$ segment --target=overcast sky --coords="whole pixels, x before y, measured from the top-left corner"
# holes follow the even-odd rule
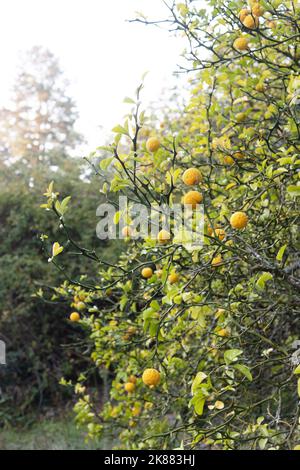
[[[103,143],[103,139],[109,130],[122,119],[126,109],[122,101],[125,96],[131,96],[144,72],[149,71],[145,84],[144,98],[147,103],[158,97],[162,89],[174,85],[172,74],[177,64],[182,62],[180,55],[185,45],[182,39],[175,38],[165,30],[125,21],[136,16],[135,11],[141,11],[153,18],[160,19],[166,17],[167,11],[161,0],[3,0],[1,5],[0,51],[1,59],[0,90],[0,107],[7,101],[18,61],[19,52],[35,45],[46,46],[59,57],[61,65],[72,84],[71,92],[77,102],[81,118],[79,122],[80,129],[86,136],[90,150]],[[99,129],[100,124],[104,130]]]

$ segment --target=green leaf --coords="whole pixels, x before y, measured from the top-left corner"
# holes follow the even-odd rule
[[[261,450],[265,450],[264,449],[268,441],[268,438],[261,438],[260,440],[259,438],[258,445],[259,443],[259,447]]]
[[[300,363],[296,368],[293,373],[296,375],[300,374]]]
[[[292,185],[288,186],[287,189],[288,193],[292,196],[296,196],[294,197],[300,196],[300,186]]]
[[[197,414],[197,415],[201,416],[203,413],[204,406],[205,402],[205,399],[203,398],[197,397],[194,404],[194,409]]]
[[[282,246],[279,250],[277,254],[276,259],[278,261],[282,261],[283,256],[285,251],[287,247],[287,244],[286,244]]]
[[[120,125],[116,126],[112,129],[112,132],[119,134],[129,135],[128,134],[128,130],[122,126]]]
[[[101,169],[105,171],[113,160],[115,158],[113,157],[109,157],[107,158],[106,158],[100,161],[99,165]]]
[[[273,275],[272,274],[268,272],[264,272],[259,278],[256,283],[257,287],[262,290],[265,288],[265,283],[269,280],[273,279]]]
[[[64,247],[62,246],[57,242],[55,242],[52,247],[52,256],[54,257],[61,253],[63,251]]]
[[[192,383],[192,385],[191,390],[193,396],[197,388],[207,377],[207,376],[204,372],[200,371],[201,372],[198,372]]]
[[[123,101],[124,103],[131,104],[135,104],[135,102],[132,98],[128,97],[125,97]]]
[[[240,355],[244,352],[242,350],[236,349],[232,349],[225,351],[224,355],[224,359],[226,363],[226,364],[230,364],[230,363],[235,361],[239,355]]]
[[[240,372],[250,381],[254,380],[253,379],[252,375],[249,368],[246,366],[241,364],[237,364],[233,366]]]

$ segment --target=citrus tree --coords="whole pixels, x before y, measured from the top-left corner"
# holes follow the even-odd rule
[[[66,215],[66,203],[58,198],[52,187],[48,193],[47,207],[53,209],[65,233],[66,244],[48,246],[50,260],[66,273],[66,281],[56,292],[70,302],[71,319],[90,332],[89,353],[96,369],[112,378],[110,394],[103,407],[99,407],[99,390],[93,390],[84,385],[90,371],[82,371],[76,384],[63,378],[62,383],[73,387],[78,399],[75,408],[78,421],[88,427],[90,437],[110,431],[121,447],[137,449],[150,448],[200,448],[204,445],[224,449],[299,449],[300,344],[299,339],[299,198],[299,66],[300,8],[295,2],[275,0],[245,3],[235,0],[228,2],[209,0],[204,10],[202,2],[169,3],[169,17],[161,22],[188,38],[187,69],[195,71],[191,82],[191,97],[184,113],[163,123],[148,121],[140,106],[140,87],[135,98],[126,100],[132,109],[125,122],[114,129],[115,138],[110,145],[96,151],[109,153],[94,170],[99,174],[103,192],[109,201],[118,194],[127,196],[130,204],[137,201],[148,207],[164,203],[170,208],[177,202],[195,209],[201,204],[204,211],[204,241],[197,246],[188,246],[174,234],[173,228],[160,230],[156,240],[146,236],[136,239],[132,219],[118,210],[113,223],[127,222],[121,231],[127,242],[127,249],[116,264],[110,264],[99,257],[96,250],[80,246],[69,235],[72,207]],[[87,257],[99,266],[99,276],[92,278],[87,273],[73,279],[67,273],[67,258],[75,246],[78,255]],[[140,18],[145,24],[153,21]]]

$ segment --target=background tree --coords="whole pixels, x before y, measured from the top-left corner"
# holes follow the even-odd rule
[[[0,222],[0,337],[5,340],[7,347],[7,366],[0,371],[0,398],[1,402],[0,423],[30,421],[30,413],[40,413],[46,406],[55,408],[59,413],[67,395],[63,393],[58,381],[64,373],[74,375],[73,365],[84,367],[85,360],[82,353],[86,346],[82,342],[84,335],[68,323],[69,310],[62,302],[55,298],[57,277],[56,270],[49,270],[47,259],[42,250],[41,233],[60,239],[62,233],[58,225],[48,219],[40,206],[43,201],[41,193],[47,189],[46,181],[53,179],[61,189],[61,196],[71,195],[73,203],[73,222],[77,220],[70,233],[83,245],[89,244],[105,251],[102,256],[113,260],[119,249],[97,239],[95,230],[97,221],[95,211],[102,197],[92,187],[93,178],[83,164],[83,160],[71,156],[82,141],[74,126],[78,115],[74,101],[68,96],[66,82],[57,60],[50,51],[36,46],[26,54],[15,83],[11,108],[1,110],[0,126],[1,130]],[[68,267],[74,275],[78,275],[91,264],[87,261],[81,266],[74,257]],[[41,300],[41,293],[44,289],[55,297],[46,303]],[[92,266],[90,271],[96,276],[97,266]],[[76,352],[69,346],[76,342]],[[87,228],[82,232],[82,224]]]
[[[78,113],[74,100],[69,96],[67,91],[68,83],[64,77],[57,58],[49,50],[36,46],[25,54],[16,79],[11,99],[11,106],[0,110],[0,140],[1,144],[0,151],[2,163],[8,164],[13,172],[24,173],[25,167],[32,178],[37,170],[41,174],[39,166],[47,164],[48,168],[52,165],[60,166],[61,172],[66,164],[66,158],[82,141],[82,137],[75,129]]]

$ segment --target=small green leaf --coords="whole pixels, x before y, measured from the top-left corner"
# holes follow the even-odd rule
[[[113,160],[114,157],[110,157],[106,158],[100,161],[99,165],[102,170],[105,171]]]
[[[128,134],[128,130],[120,125],[116,126],[112,129],[112,132],[119,134],[129,135]]]
[[[232,349],[225,351],[224,355],[224,359],[226,363],[226,364],[230,364],[230,363],[235,361],[239,355],[240,355],[244,352],[242,350],[236,349]]]
[[[287,244],[286,244],[282,246],[279,250],[277,254],[276,259],[278,261],[282,261],[283,256],[285,251],[287,247]]]
[[[64,247],[62,246],[57,242],[55,242],[52,247],[52,256],[54,257],[61,253],[63,251]]]
[[[293,373],[296,375],[300,374],[300,363],[296,368]]]
[[[288,186],[287,189],[288,193],[292,196],[296,196],[294,197],[300,196],[300,186],[292,185]]]
[[[135,102],[132,98],[128,97],[125,97],[123,101],[124,103],[131,104],[135,104]]]
[[[268,272],[264,272],[259,278],[256,283],[257,287],[262,290],[265,288],[265,283],[273,278],[273,276],[272,274]]]
[[[194,396],[194,394],[197,388],[207,377],[207,375],[205,373],[200,371],[201,372],[198,372],[195,378],[192,383],[191,391]]]
[[[241,364],[237,364],[233,366],[240,372],[250,381],[254,380],[253,379],[252,375],[249,368],[246,366]]]

